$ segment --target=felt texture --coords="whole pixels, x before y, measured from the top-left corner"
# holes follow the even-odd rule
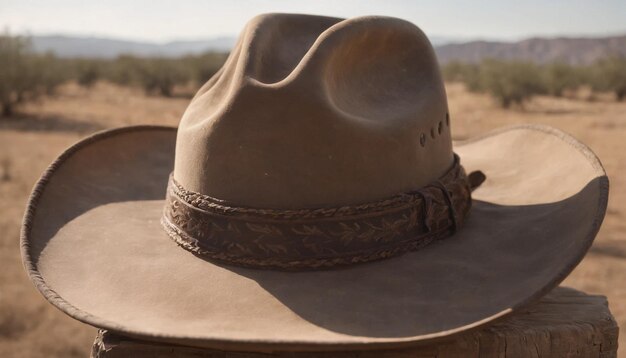
[[[539,126],[522,126],[501,131],[454,145],[468,171],[481,170],[487,178],[473,194],[474,204],[463,228],[452,237],[417,251],[392,259],[335,270],[295,272],[247,269],[213,263],[194,256],[171,241],[159,224],[168,176],[173,166],[176,135],[174,128],[133,127],[101,133],[72,147],[50,168],[36,189],[27,214],[22,243],[25,264],[35,284],[48,300],[66,313],[86,323],[140,337],[207,347],[243,350],[298,350],[363,349],[405,345],[444,337],[476,327],[527,305],[554,287],[577,265],[594,239],[607,207],[608,181],[599,162],[585,146],[558,130]]]

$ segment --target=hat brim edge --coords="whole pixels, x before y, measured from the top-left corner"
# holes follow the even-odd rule
[[[115,323],[90,314],[74,306],[49,287],[39,272],[30,253],[29,237],[39,201],[50,179],[64,162],[76,152],[97,141],[126,132],[151,130],[176,132],[176,128],[168,126],[143,125],[123,127],[101,131],[81,140],[65,150],[45,171],[35,185],[27,205],[20,234],[20,248],[24,266],[28,275],[44,298],[64,313],[77,320],[95,327],[110,330],[140,339],[155,340],[177,344],[228,350],[283,351],[334,351],[401,348],[436,342],[460,333],[467,333],[500,320],[521,309],[537,301],[562,282],[583,259],[599,230],[605,215],[608,203],[609,181],[605,171],[599,159],[587,146],[565,132],[545,125],[526,124],[500,128],[465,140],[455,141],[455,145],[465,145],[513,130],[524,129],[540,131],[557,137],[573,147],[585,156],[591,165],[602,173],[598,178],[599,194],[595,219],[586,236],[586,248],[580,251],[578,256],[571,259],[569,264],[547,284],[526,299],[510,308],[479,321],[450,330],[419,336],[419,340],[412,337],[384,340],[343,343],[335,343],[307,341],[303,342],[291,340],[280,341],[276,340],[270,341],[250,339],[218,339],[212,340],[205,337],[180,337],[172,335],[149,335],[144,332],[132,330]],[[196,344],[198,340],[203,340],[203,345]]]

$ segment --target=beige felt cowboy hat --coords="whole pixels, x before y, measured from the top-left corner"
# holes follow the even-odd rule
[[[89,324],[133,336],[197,346],[242,350],[304,350],[367,349],[415,344],[464,332],[520,309],[555,287],[580,262],[599,229],[607,205],[608,181],[600,162],[586,146],[560,131],[542,126],[522,126],[505,129],[460,143],[452,143],[446,95],[433,50],[424,34],[412,24],[395,18],[369,17],[350,19],[275,14],[256,17],[246,27],[225,65],[193,98],[178,128],[139,126],[100,132],[70,147],[46,171],[32,193],[22,233],[22,254],[28,274],[48,301],[72,317]]]

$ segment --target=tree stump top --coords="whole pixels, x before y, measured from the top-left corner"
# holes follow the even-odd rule
[[[171,357],[252,358],[273,356],[280,357],[355,357],[364,358],[383,357],[387,358],[450,357],[617,357],[618,328],[617,323],[611,314],[605,297],[589,295],[572,289],[559,287],[530,307],[522,311],[484,328],[433,344],[393,350],[325,352],[278,352],[273,354],[261,353],[228,352],[190,347],[133,339],[108,331],[101,330],[94,343],[91,357],[102,358],[120,358],[124,357],[151,358]]]

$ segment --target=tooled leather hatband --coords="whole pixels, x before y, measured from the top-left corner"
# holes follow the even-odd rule
[[[456,154],[453,166],[438,180],[418,190],[402,193],[386,199],[357,205],[295,210],[266,209],[232,206],[212,197],[186,190],[170,175],[162,224],[169,236],[182,247],[204,258],[246,267],[292,270],[319,269],[383,259],[419,249],[434,241],[450,236],[462,225],[471,205],[471,186]]]

